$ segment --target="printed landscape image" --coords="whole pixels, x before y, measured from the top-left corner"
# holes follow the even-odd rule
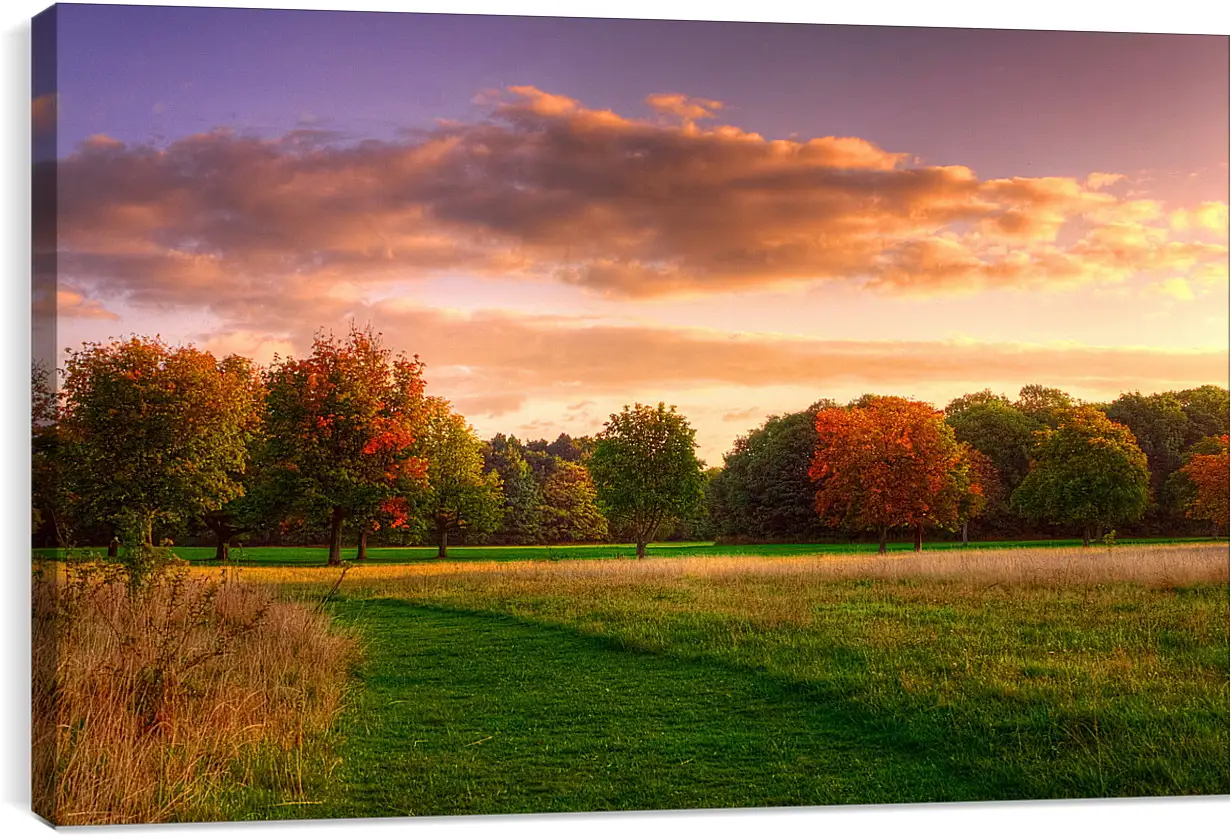
[[[1228,37],[1220,36],[66,5],[45,11],[33,24],[32,809],[54,825],[1224,795],[1229,794]]]

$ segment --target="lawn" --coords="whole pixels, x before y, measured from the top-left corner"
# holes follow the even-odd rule
[[[712,542],[661,542],[649,545],[649,555],[659,557],[749,556],[790,557],[824,554],[875,553],[877,544],[871,543],[717,545]],[[585,560],[630,558],[636,554],[633,544],[604,544],[600,545],[526,546],[465,546],[449,548],[449,561],[516,562],[534,560]],[[231,560],[237,564],[253,566],[309,566],[326,564],[328,552],[326,547],[246,547],[231,549]],[[367,564],[436,562],[436,547],[374,547],[369,549]],[[971,542],[970,549],[1043,548],[1070,548],[1082,545],[1079,540],[997,541]],[[214,547],[177,547],[173,548],[175,554],[196,564],[214,565]],[[1122,545],[1143,545],[1181,543],[1226,543],[1226,539],[1192,538],[1120,539]],[[962,549],[959,541],[924,543],[926,551]],[[39,547],[32,552],[39,558],[64,558],[65,550]],[[889,543],[888,549],[895,552],[913,551],[913,542]],[[88,551],[103,554],[106,548],[96,547],[73,551],[77,555]],[[343,559],[354,560],[354,547],[343,551]]]
[[[360,631],[367,651],[330,746],[340,763],[299,799],[274,799],[256,789],[234,801],[235,817],[333,817],[1209,794],[1228,794],[1228,571],[1225,545],[1188,545],[1056,550],[938,551],[920,556],[748,555],[722,547],[725,556],[592,562],[467,562],[459,552],[457,562],[354,568],[329,606],[336,620]],[[337,570],[257,566],[240,573],[253,583],[278,584],[285,595],[317,598],[337,577]]]

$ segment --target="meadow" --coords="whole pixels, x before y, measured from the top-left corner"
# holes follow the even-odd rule
[[[1209,794],[1228,793],[1228,556],[1224,545],[1047,550],[947,551],[902,556],[721,557],[595,562],[470,562],[352,568],[331,605],[335,620],[363,636],[366,650],[354,691],[336,729],[337,773],[292,811],[259,803],[242,817],[458,814]],[[254,583],[279,585],[287,595],[316,598],[337,578],[337,571],[270,567],[242,571]]]
[[[1228,555],[1225,543],[1060,549],[938,550],[917,554],[740,555],[562,561],[466,560],[326,568],[251,564],[226,571],[230,580],[306,614],[329,614],[332,632],[360,649],[331,728],[302,733],[293,768],[262,757],[214,777],[202,800],[165,818],[202,817],[240,819],[466,814],[1211,794],[1228,794]],[[202,582],[220,577],[218,568],[194,567],[189,573]]]
[[[752,557],[794,557],[816,555],[841,555],[876,552],[878,544],[853,542],[727,545],[699,542],[657,542],[649,544],[649,556],[668,558],[747,556]],[[492,561],[503,562],[626,559],[635,556],[635,544],[610,543],[606,544],[586,544],[515,546],[450,546],[448,562]],[[230,562],[240,566],[313,566],[326,564],[328,551],[324,546],[259,546],[234,548],[230,552]],[[366,564],[437,563],[437,547],[369,547]],[[1073,548],[1081,546],[1081,539],[1059,540],[973,541],[964,549],[991,550],[1039,548]],[[1227,543],[1227,539],[1188,537],[1184,538],[1122,538],[1118,543],[1122,546],[1193,543]],[[194,564],[216,566],[213,546],[174,546],[174,554]],[[68,555],[105,554],[105,546],[67,550],[56,548],[37,548],[32,551],[37,559],[60,559]],[[958,541],[937,541],[924,543],[925,551],[963,549]],[[891,552],[913,552],[912,540],[888,543]],[[344,560],[354,560],[354,547],[342,551]]]

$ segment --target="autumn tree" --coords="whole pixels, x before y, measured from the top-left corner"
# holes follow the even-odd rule
[[[581,464],[558,458],[542,488],[540,514],[543,536],[547,543],[579,542],[600,542],[606,540],[608,533],[607,522],[598,507],[596,489],[588,469]]]
[[[67,356],[63,384],[64,412],[58,427],[67,484],[87,514],[131,534],[142,544],[151,545],[154,522],[180,521],[216,508],[243,493],[237,475],[243,471],[248,439],[257,409],[247,363],[234,356],[218,361],[212,354],[189,346],[173,348],[156,338],[135,337],[105,345],[90,342]]]
[[[1180,471],[1195,485],[1195,492],[1186,509],[1188,515],[1195,519],[1212,521],[1220,530],[1227,529],[1229,522],[1229,487],[1230,483],[1228,434],[1217,438],[1219,450],[1215,453],[1196,453],[1191,456]]]
[[[1128,428],[1109,419],[1096,408],[1087,406],[1068,409],[1059,415],[1056,427],[1037,431],[1029,474],[1012,495],[1012,505],[1027,518],[1062,525],[1075,525],[1082,528],[1083,544],[1088,546],[1095,530],[1138,520],[1149,504],[1149,471],[1146,457]]]
[[[379,334],[353,327],[344,338],[322,333],[316,336],[310,356],[302,359],[275,359],[267,375],[267,425],[271,476],[305,515],[329,520],[329,565],[340,565],[343,527],[349,519],[370,522],[391,499],[407,495],[426,475],[426,464],[412,449],[424,420],[422,363],[382,347]],[[361,529],[361,541],[368,528]]]
[[[941,413],[926,403],[895,397],[866,397],[849,408],[822,409],[816,416],[817,444],[809,474],[818,485],[814,502],[821,517],[835,525],[845,525],[877,531],[880,553],[885,553],[889,528],[900,526],[912,526],[917,550],[922,548],[922,531],[926,524],[953,525],[955,508],[949,474],[961,459],[961,451],[951,429],[943,422]]]
[[[484,470],[483,443],[461,415],[451,410],[448,401],[431,397],[427,401],[426,419],[422,436],[415,449],[427,464],[427,480],[424,488],[409,497],[421,530],[433,537],[438,548],[438,558],[446,558],[450,534],[458,533],[478,535],[493,531],[499,526],[504,508],[501,480],[497,470]]]
[[[655,407],[638,404],[611,415],[598,437],[590,461],[591,472],[597,485],[600,505],[610,522],[627,528],[635,541],[637,558],[644,558],[647,545],[664,522],[689,512],[701,501],[703,483],[700,464],[695,453],[695,431],[676,409],[660,403]]]
[[[756,539],[783,539],[816,538],[825,533],[814,507],[816,490],[809,473],[811,459],[816,445],[816,415],[822,409],[836,406],[830,401],[821,401],[805,410],[768,418],[762,426],[737,439],[724,459],[724,467],[713,479],[709,495],[711,515],[720,534],[744,536]]]

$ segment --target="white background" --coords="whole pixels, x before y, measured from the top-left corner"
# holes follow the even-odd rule
[[[972,835],[1017,836],[1208,836],[1231,825],[1231,797],[1109,802],[962,804],[695,812],[412,819],[112,828],[106,834],[185,832],[214,837],[237,829],[276,837],[302,833],[321,838],[345,835],[358,828],[371,838],[411,832],[429,836],[507,836],[511,838],[550,838],[581,833],[602,838],[634,832],[647,837],[704,831],[708,838],[755,834],[909,835],[913,838]],[[28,564],[24,547],[28,516],[29,234],[29,19],[47,3],[5,0],[0,12],[3,119],[0,130],[0,196],[3,272],[0,279],[0,377],[5,435],[0,450],[0,512],[7,555],[0,557],[0,772],[0,835],[48,834],[47,827],[29,813],[29,691]],[[1083,0],[1036,0],[1028,4],[883,0],[832,7],[793,0],[734,3],[727,0],[471,0],[331,2],[304,0],[244,3],[261,7],[762,21],[1227,34],[1231,29],[1230,3],[1187,0],[1145,4]],[[164,1],[158,5],[241,5],[233,3]]]

